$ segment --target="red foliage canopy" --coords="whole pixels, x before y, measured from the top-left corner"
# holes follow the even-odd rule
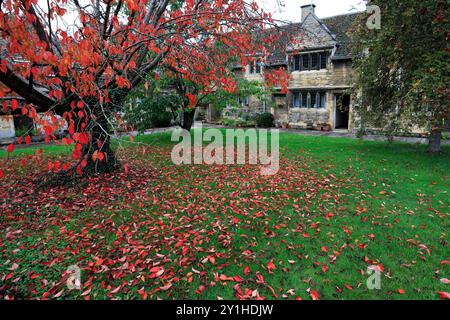
[[[21,114],[29,116],[44,129],[48,141],[55,138],[54,133],[59,124],[52,114],[59,114],[67,121],[70,137],[63,142],[74,145],[74,157],[78,162],[78,169],[88,161],[98,162],[110,159],[112,155],[108,157],[111,119],[115,120],[126,93],[141,82],[151,72],[162,64],[170,66],[185,74],[185,78],[201,85],[212,84],[234,90],[229,69],[225,67],[231,63],[246,65],[253,55],[265,55],[273,37],[261,42],[261,35],[272,21],[270,15],[262,11],[255,3],[242,0],[191,0],[187,1],[171,0],[105,0],[101,1],[85,0],[3,0],[0,5],[0,25],[2,51],[0,57],[0,81],[5,85],[0,88],[0,97],[14,93],[24,98],[27,104],[20,106],[14,98],[3,104],[3,113],[16,112],[19,108]],[[48,118],[38,117],[37,112],[49,112]],[[115,123],[122,124],[119,118]],[[255,35],[260,35],[258,42]]]

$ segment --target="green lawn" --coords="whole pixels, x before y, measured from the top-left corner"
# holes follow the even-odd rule
[[[280,134],[281,159],[280,172],[272,177],[260,176],[258,166],[176,166],[171,163],[170,152],[173,144],[168,133],[135,138],[134,143],[122,142],[117,150],[130,172],[120,171],[109,177],[94,177],[70,189],[56,188],[33,194],[35,185],[40,176],[38,168],[46,165],[47,157],[36,164],[33,149],[16,150],[15,155],[9,158],[0,150],[0,167],[7,172],[1,183],[0,218],[0,297],[30,298],[151,299],[227,299],[264,297],[268,299],[311,299],[310,292],[315,290],[322,299],[439,299],[438,292],[449,292],[448,285],[440,280],[450,277],[449,221],[450,207],[450,148],[446,147],[441,155],[428,155],[424,146],[397,143],[391,144],[339,138],[311,137],[288,134]],[[82,291],[65,289],[65,270],[76,263],[82,270]],[[369,290],[366,285],[368,265],[379,265],[382,270],[380,290]],[[71,151],[67,147],[47,146],[44,152],[51,161],[64,158]],[[25,169],[19,164],[22,156],[30,158]]]

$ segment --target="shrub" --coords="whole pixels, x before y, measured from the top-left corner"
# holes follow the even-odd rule
[[[124,118],[128,124],[132,126],[136,130],[143,132],[147,129],[155,128],[168,127],[171,125],[172,119],[172,113],[168,111],[166,106],[170,105],[172,97],[171,96],[153,95],[142,99],[131,100],[131,107],[126,108],[124,115]]]
[[[228,118],[227,118],[223,120],[223,124],[226,126],[230,126],[231,127],[235,126],[236,122],[236,120]]]
[[[258,127],[265,128],[270,128],[274,126],[274,118],[273,114],[269,113],[265,112],[267,113],[262,113],[257,115],[256,118],[256,122],[258,126]]]
[[[364,128],[360,128],[356,131],[355,135],[357,138],[361,138],[366,135],[366,130]]]
[[[152,114],[152,118],[150,120],[151,124],[156,128],[162,128],[171,126],[172,116],[172,114],[171,113],[166,111],[167,110],[162,110],[162,112]]]

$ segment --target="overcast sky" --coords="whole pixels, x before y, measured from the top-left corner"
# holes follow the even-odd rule
[[[301,11],[300,7],[303,5],[310,4],[312,0],[256,0],[257,3],[264,8],[266,12],[271,12],[274,18],[294,22],[300,22],[301,18]],[[319,18],[323,18],[352,12],[365,11],[366,6],[366,2],[362,0],[314,0],[312,1],[316,6],[316,14]],[[281,7],[278,3],[282,3]]]

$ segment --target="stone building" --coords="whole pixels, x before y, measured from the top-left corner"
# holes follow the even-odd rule
[[[253,64],[236,70],[243,77],[249,80],[264,81],[264,72],[271,68],[285,68],[289,75],[289,91],[286,95],[280,91],[273,93],[271,97],[263,101],[250,97],[239,97],[241,103],[244,108],[256,112],[266,111],[272,113],[279,124],[287,124],[291,127],[324,130],[344,129],[349,130],[353,129],[352,108],[352,78],[353,72],[349,37],[348,33],[359,13],[349,14],[320,19],[315,15],[315,4],[301,6],[301,22],[289,24],[281,27],[292,41],[281,43],[264,64],[257,58]]]

